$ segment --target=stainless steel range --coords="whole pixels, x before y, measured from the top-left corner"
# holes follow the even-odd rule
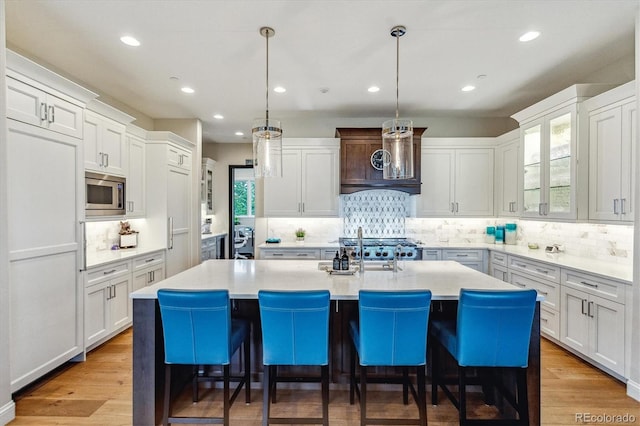
[[[362,238],[364,256],[363,254],[363,261],[378,260],[392,260],[394,257],[394,252],[400,245],[399,254],[399,259],[404,260],[419,260],[421,256],[421,252],[415,241],[407,238]],[[345,248],[352,260],[360,260],[360,252],[358,238],[339,238],[341,249]]]

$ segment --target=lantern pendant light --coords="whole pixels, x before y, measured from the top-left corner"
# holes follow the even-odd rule
[[[414,155],[413,132],[413,124],[411,120],[399,119],[398,105],[399,89],[399,40],[406,32],[405,26],[396,26],[391,29],[391,36],[396,37],[396,112],[395,119],[385,121],[382,125],[382,146],[384,155],[383,168],[383,179],[391,180],[404,179],[410,179],[414,177]]]
[[[266,111],[265,118],[261,119],[255,119],[252,128],[253,150],[253,162],[254,174],[256,178],[269,177],[282,177],[282,131],[280,121],[276,120],[270,119],[269,114],[269,38],[275,35],[275,31],[271,28],[267,27],[262,27],[259,32],[266,40]]]

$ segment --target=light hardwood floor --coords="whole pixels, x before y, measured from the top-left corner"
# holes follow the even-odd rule
[[[111,426],[131,424],[131,408],[132,378],[131,369],[132,333],[129,329],[99,348],[89,353],[85,363],[71,364],[15,395],[17,416],[9,425],[98,425]],[[640,403],[627,396],[623,384],[543,339],[542,346],[542,387],[541,392],[542,426],[557,425],[564,426],[580,424],[575,418],[579,414],[619,416],[628,415],[635,417],[635,424],[640,424]],[[319,391],[279,391],[279,402],[275,406],[273,415],[284,415],[281,410],[288,410],[286,415],[320,415]],[[385,391],[373,393],[370,409],[382,416],[417,416],[415,405],[403,406],[398,392]],[[349,406],[347,391],[332,391],[330,395],[330,425],[343,426],[359,424],[359,411],[357,405]],[[241,394],[231,410],[231,424],[246,426],[260,425],[262,414],[260,389],[252,389],[252,403],[245,406]],[[457,412],[448,400],[441,395],[439,406],[427,405],[428,423],[436,426],[457,424]],[[207,410],[217,416],[220,393],[204,390],[201,394],[203,401],[194,406],[190,403],[188,391],[184,399],[184,412]],[[490,415],[494,409],[478,403],[478,411]],[[296,404],[286,404],[295,398]],[[623,424],[612,422],[606,424]]]

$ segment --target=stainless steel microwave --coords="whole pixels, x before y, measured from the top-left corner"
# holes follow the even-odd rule
[[[106,175],[98,173],[85,172],[85,200],[86,198],[85,212],[86,216],[104,216],[125,215],[126,178],[122,177]]]

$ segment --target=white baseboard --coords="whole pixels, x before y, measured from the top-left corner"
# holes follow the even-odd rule
[[[0,408],[0,425],[6,425],[10,422],[15,418],[15,404],[13,400],[12,400]]]
[[[640,401],[640,383],[635,382],[631,380],[627,380],[627,395],[634,399],[638,401]]]

